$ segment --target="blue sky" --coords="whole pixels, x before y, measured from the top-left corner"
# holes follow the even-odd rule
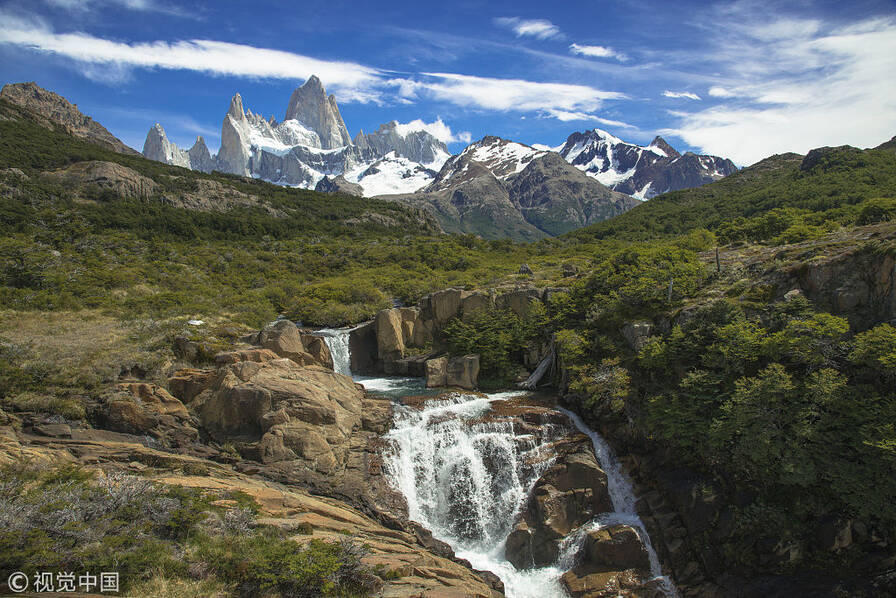
[[[659,133],[676,147],[725,156],[744,166],[774,153],[806,150],[822,145],[874,146],[896,135],[896,2],[882,0],[706,2],[686,1],[438,2],[346,2],[338,0],[281,2],[175,2],[168,0],[31,0],[27,2],[0,2],[0,82],[33,81],[72,100],[130,145],[140,150],[150,125],[160,121],[173,141],[186,148],[201,134],[214,152],[231,95],[239,91],[247,109],[282,119],[291,90],[315,73],[336,96],[351,135],[394,119],[405,123],[419,119],[458,152],[468,141],[490,133],[523,142],[558,145],[573,131],[600,127],[628,141],[646,144]]]

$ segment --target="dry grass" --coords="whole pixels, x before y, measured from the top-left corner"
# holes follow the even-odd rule
[[[183,323],[171,321],[137,320],[123,321],[96,311],[23,312],[7,310],[0,312],[0,341],[13,347],[20,366],[34,373],[41,382],[39,394],[55,395],[61,392],[92,391],[116,380],[132,371],[141,372],[149,379],[161,379],[173,358],[168,337]]]
[[[214,579],[196,580],[170,579],[158,572],[147,580],[135,586],[130,592],[126,594],[125,598],[224,598],[231,595],[224,584]]]

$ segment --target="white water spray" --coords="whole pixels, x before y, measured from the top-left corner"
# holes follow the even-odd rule
[[[351,329],[322,329],[315,332],[323,338],[332,355],[335,372],[350,376],[352,375],[350,365],[350,351],[349,342]]]

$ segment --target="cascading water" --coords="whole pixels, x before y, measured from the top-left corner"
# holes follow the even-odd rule
[[[475,568],[492,571],[503,580],[507,596],[519,598],[563,597],[567,595],[560,582],[561,575],[575,565],[575,558],[588,531],[620,523],[628,524],[637,530],[650,556],[652,577],[659,578],[668,596],[677,595],[671,581],[662,576],[659,562],[642,523],[635,511],[635,499],[630,485],[606,442],[571,412],[562,409],[578,430],[590,436],[599,464],[608,475],[608,487],[615,512],[603,514],[571,535],[563,542],[556,566],[520,571],[505,560],[504,551],[506,539],[530,491],[540,476],[554,461],[549,444],[570,432],[569,428],[545,424],[538,435],[517,436],[509,418],[489,417],[492,404],[525,393],[500,393],[486,396],[457,394],[448,399],[428,401],[421,409],[399,408],[393,429],[385,437],[392,443],[385,460],[386,471],[391,484],[406,497],[410,518],[430,530],[434,536],[450,544],[458,556],[468,560]]]
[[[562,408],[558,410],[568,416],[578,430],[588,436],[591,440],[598,463],[607,475],[608,490],[614,509],[613,513],[602,514],[588,525],[583,527],[585,532],[617,524],[626,524],[635,529],[646,549],[650,560],[652,577],[659,580],[667,596],[678,596],[677,591],[671,579],[663,575],[659,559],[653,547],[645,527],[636,510],[636,500],[630,481],[623,471],[610,446],[600,435],[589,428],[577,414]],[[585,533],[579,533],[580,539]]]
[[[556,566],[519,571],[503,557],[506,539],[536,481],[555,460],[550,444],[569,433],[570,429],[545,422],[536,434],[517,434],[510,419],[489,415],[493,403],[527,394],[520,392],[485,395],[455,394],[446,399],[428,401],[419,409],[398,406],[393,428],[386,436],[391,446],[384,463],[389,482],[407,499],[409,517],[451,545],[458,557],[467,559],[476,569],[492,571],[503,580],[507,596],[518,598],[546,598],[567,596],[559,577],[575,565],[575,558],[588,531],[622,523],[636,529],[649,554],[652,576],[660,581],[668,597],[678,595],[670,579],[662,576],[660,564],[645,528],[635,509],[635,497],[630,483],[605,440],[587,427],[575,413],[559,408],[579,431],[590,437],[598,463],[607,475],[608,489],[615,512],[602,514],[564,539]],[[369,390],[397,397],[424,392],[420,379],[353,376]],[[337,372],[351,376],[349,338],[351,329],[324,329],[316,332],[327,342]]]
[[[522,506],[537,479],[554,461],[548,445],[568,433],[565,428],[551,424],[541,425],[538,434],[516,435],[511,419],[487,415],[494,403],[523,393],[501,393],[487,396],[456,394],[447,399],[429,401],[421,409],[399,408],[394,427],[385,437],[391,441],[392,450],[386,454],[385,465],[390,483],[406,497],[410,517],[450,544],[459,557],[467,559],[475,568],[493,571],[502,579],[508,596],[540,598],[565,595],[559,583],[560,570],[553,567],[518,572],[504,557],[504,544]]]
[[[315,332],[323,338],[333,357],[334,371],[345,375],[352,376],[350,365],[350,351],[349,342],[351,329],[322,329]]]

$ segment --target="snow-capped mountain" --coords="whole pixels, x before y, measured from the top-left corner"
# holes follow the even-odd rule
[[[736,171],[737,167],[730,160],[708,155],[698,155],[688,152],[683,155],[670,146],[665,140],[658,136],[647,146],[639,146],[627,143],[605,131],[594,129],[583,133],[576,132],[569,136],[565,144],[558,148],[559,154],[570,163],[598,181],[614,190],[645,200],[668,191],[699,186],[719,179]]]
[[[320,185],[327,189],[335,189],[333,179],[342,176],[341,189],[356,192],[357,188],[343,183],[357,183],[364,195],[410,192],[428,184],[450,155],[445,145],[429,133],[393,121],[368,134],[361,132],[352,141],[333,95],[328,96],[320,80],[313,75],[291,95],[283,122],[244,110],[242,98],[238,93],[233,97],[222,124],[221,147],[216,156],[211,157],[201,137],[189,151],[180,149],[168,140],[161,125],[156,124],[148,133],[143,152],[146,157],[171,164],[209,172],[213,170],[260,178],[274,183],[313,189]]]
[[[539,149],[493,136],[488,136],[468,146],[462,153],[448,159],[430,184],[413,193],[394,195],[391,199],[429,210],[434,214],[445,231],[477,234],[485,238],[509,237],[520,240],[531,240],[560,234],[619,214],[640,203],[631,197],[611,190],[568,163],[555,152]]]

